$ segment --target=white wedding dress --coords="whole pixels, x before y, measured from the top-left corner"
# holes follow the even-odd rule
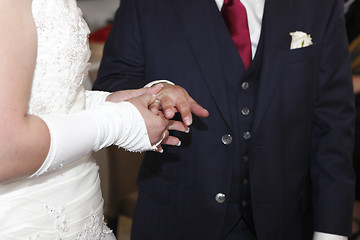
[[[97,165],[90,155],[74,161],[71,165],[65,166],[60,170],[49,173],[36,178],[19,180],[8,183],[0,184],[0,240],[33,240],[37,239],[46,240],[75,240],[79,239],[88,240],[105,240],[116,239],[109,228],[103,223],[103,200],[101,192]],[[85,93],[82,83],[86,77],[89,64],[90,51],[88,45],[88,39],[89,29],[78,8],[75,0],[33,0],[32,5],[33,14],[38,34],[38,53],[31,98],[28,112],[37,115],[49,113],[68,113],[85,109]]]

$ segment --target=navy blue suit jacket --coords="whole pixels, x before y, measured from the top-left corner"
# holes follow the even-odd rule
[[[263,60],[249,147],[249,168],[252,208],[257,239],[280,240],[310,239],[313,230],[343,235],[350,235],[354,184],[352,163],[354,108],[348,49],[343,16],[343,0],[266,0],[262,26]],[[215,196],[219,191],[226,194],[230,191],[231,175],[231,159],[237,158],[239,134],[235,128],[231,114],[240,109],[231,107],[228,91],[224,83],[225,78],[231,78],[234,71],[245,71],[240,59],[237,69],[230,68],[226,56],[232,59],[237,52],[220,14],[213,0],[122,0],[113,28],[106,43],[102,62],[94,89],[114,91],[121,89],[140,87],[153,80],[168,79],[185,88],[195,100],[209,110],[210,116],[204,119],[195,118],[190,134],[177,134],[183,142],[181,147],[165,147],[165,154],[148,153],[141,167],[138,182],[140,192],[133,228],[133,239],[160,240],[186,239],[203,240],[220,239],[225,218],[227,202],[220,204],[215,201]],[[289,32],[302,31],[312,35],[313,46],[290,50],[291,38]],[[231,134],[234,141],[229,145],[224,145],[220,138],[225,134]]]

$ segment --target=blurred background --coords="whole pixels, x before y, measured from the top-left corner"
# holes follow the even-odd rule
[[[102,27],[107,23],[110,21],[112,21],[115,13],[120,4],[120,0],[78,0],[78,6],[80,7],[89,26],[91,31],[93,31]]]

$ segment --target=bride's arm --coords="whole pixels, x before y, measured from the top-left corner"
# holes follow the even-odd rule
[[[59,114],[45,115],[39,117],[27,114],[32,82],[36,60],[37,45],[36,30],[31,12],[31,0],[18,0],[14,1],[0,0],[0,8],[3,12],[0,16],[0,64],[0,82],[2,89],[0,97],[0,182],[32,175],[37,176],[47,172],[55,170],[92,151],[96,151],[112,144],[134,151],[154,150],[155,147],[150,145],[158,142],[163,136],[163,132],[167,132],[169,121],[150,112],[147,107],[155,100],[153,96],[148,94],[122,103],[107,103],[92,109],[70,114]],[[147,133],[147,128],[152,130]]]
[[[50,137],[48,129],[45,123],[38,117],[26,114],[28,107],[32,81],[36,59],[37,45],[37,39],[36,30],[32,15],[31,8],[32,0],[18,0],[14,1],[0,0],[0,7],[1,11],[0,18],[0,84],[1,88],[0,103],[0,181],[25,176],[35,172],[42,164],[47,155],[50,144]]]

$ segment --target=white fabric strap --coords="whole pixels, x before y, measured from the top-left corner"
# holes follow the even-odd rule
[[[43,164],[31,177],[38,176],[47,172],[60,169],[64,166],[93,151],[97,151],[103,148],[114,144],[129,151],[140,152],[148,150],[155,150],[157,146],[151,146],[145,123],[140,113],[135,106],[128,102],[112,103],[106,102],[95,108],[70,114],[53,114],[40,116],[48,126],[50,132],[51,142],[49,151],[46,159]]]
[[[174,83],[168,80],[155,80],[145,85],[144,87],[151,87],[157,84],[165,82],[164,83],[172,84],[170,85],[175,85]]]
[[[333,234],[326,233],[320,232],[314,232],[313,240],[345,240],[349,239],[347,237]]]
[[[346,14],[349,10],[351,6],[355,1],[356,0],[347,0],[349,1],[345,1],[344,4],[344,13]]]

